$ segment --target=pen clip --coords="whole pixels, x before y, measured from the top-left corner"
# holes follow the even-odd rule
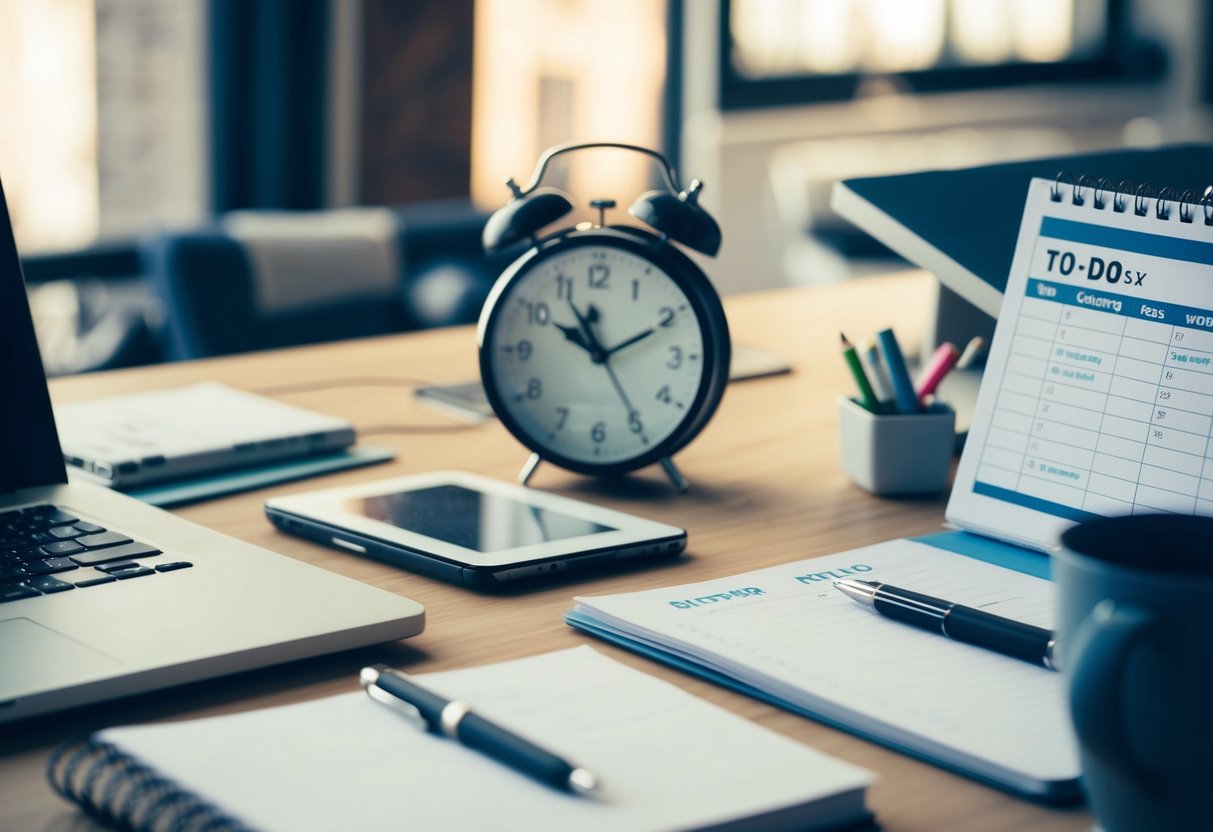
[[[364,668],[363,672],[360,677],[360,682],[366,693],[373,701],[386,706],[396,712],[420,730],[429,731],[429,726],[417,707],[398,698],[376,684],[378,673],[378,668]]]

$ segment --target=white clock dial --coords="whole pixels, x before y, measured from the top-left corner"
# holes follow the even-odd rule
[[[633,459],[649,452],[677,430],[692,411],[704,379],[704,334],[690,300],[670,275],[652,261],[621,247],[592,244],[573,247],[528,265],[510,284],[510,291],[500,299],[491,329],[485,333],[491,372],[505,417],[534,440],[535,446],[577,462],[601,466]]]

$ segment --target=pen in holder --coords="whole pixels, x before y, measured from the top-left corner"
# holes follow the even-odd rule
[[[875,414],[850,398],[840,395],[837,400],[840,432],[841,462],[843,469],[856,484],[873,494],[888,495],[939,492],[946,486],[955,443],[955,412],[945,404],[936,403],[918,413],[906,414]]]

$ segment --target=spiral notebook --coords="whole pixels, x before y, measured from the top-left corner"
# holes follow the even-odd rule
[[[571,830],[758,829],[769,831],[837,828],[867,820],[864,796],[871,774],[784,737],[584,647],[507,662],[416,677],[425,685],[467,701],[490,718],[594,772],[602,780],[602,792],[591,799],[551,789],[460,744],[424,732],[362,693],[350,693],[289,706],[169,724],[115,728],[60,747],[47,768],[53,787],[97,820],[120,829],[323,830],[567,829]]]
[[[1092,175],[1083,179],[1033,180],[969,438],[948,508],[948,519],[964,528],[1035,549],[1052,550],[1067,526],[1092,517],[1146,512],[1213,513],[1213,204],[1175,189],[1155,191],[1145,185],[1122,191]]]

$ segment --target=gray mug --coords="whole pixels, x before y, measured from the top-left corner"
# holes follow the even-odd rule
[[[1192,830],[1213,828],[1209,790],[1213,776],[1213,518],[1172,515],[1141,515],[1092,520],[1065,531],[1053,570],[1059,597],[1058,638],[1062,667],[1068,679],[1070,711],[1080,747],[1084,782],[1093,810],[1106,832],[1129,830]]]

